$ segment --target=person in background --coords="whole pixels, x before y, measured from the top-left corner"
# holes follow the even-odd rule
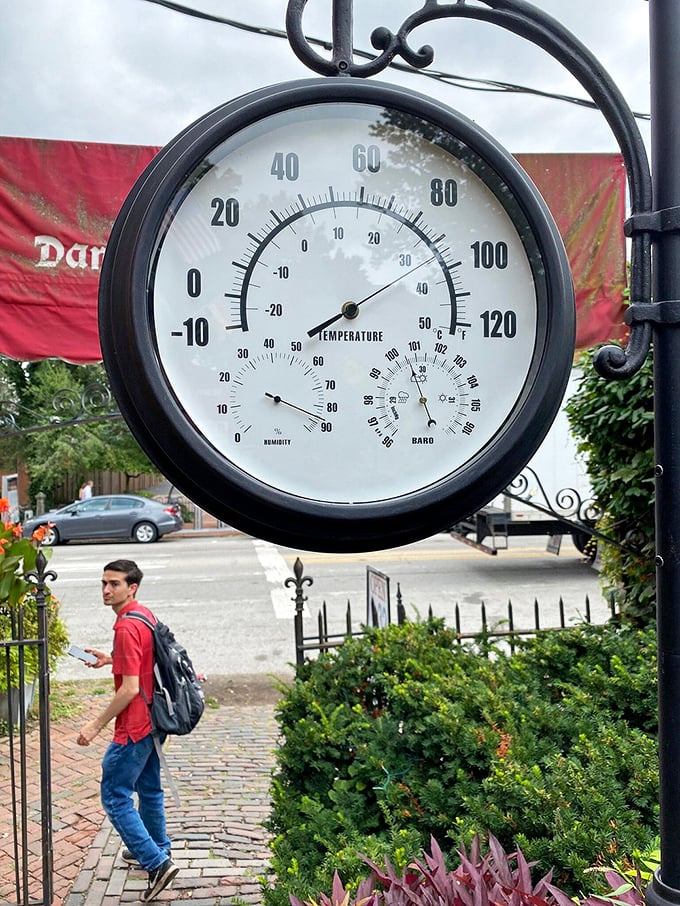
[[[93,480],[88,481],[84,482],[79,491],[79,500],[83,501],[91,498],[93,494]]]
[[[137,602],[135,596],[143,575],[135,561],[120,559],[104,566],[102,581],[103,604],[111,609],[116,616],[112,656],[93,648],[84,649],[98,658],[90,667],[112,666],[115,693],[105,709],[81,728],[76,742],[87,747],[109,722],[115,719],[113,740],[106,750],[102,763],[101,800],[108,817],[127,848],[122,859],[132,865],[138,863],[148,874],[148,888],[140,894],[143,902],[151,901],[172,882],[179,871],[170,858],[170,841],[167,834],[160,761],[154,744],[149,705],[153,695],[153,642],[151,629],[136,618],[124,619],[126,613],[137,610],[153,623],[157,621],[150,610]],[[133,792],[138,796],[138,808],[133,803]]]

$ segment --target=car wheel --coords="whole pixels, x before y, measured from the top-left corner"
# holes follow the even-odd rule
[[[53,526],[46,526],[45,534],[41,542],[42,546],[49,547],[56,546],[60,541],[58,530]]]
[[[141,522],[133,529],[133,540],[139,543],[150,543],[157,540],[158,534],[156,527],[151,522]]]

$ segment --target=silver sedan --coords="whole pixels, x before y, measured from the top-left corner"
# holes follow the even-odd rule
[[[45,547],[74,540],[129,539],[141,543],[154,542],[164,535],[182,529],[183,522],[176,506],[131,494],[120,494],[94,497],[29,519],[23,524],[23,535],[29,538],[37,527],[47,526],[42,543]]]

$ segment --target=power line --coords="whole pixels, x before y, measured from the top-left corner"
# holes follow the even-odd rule
[[[514,83],[496,80],[468,77],[433,69],[421,70],[393,60],[388,66],[399,71],[432,79],[461,89],[495,93],[508,93],[525,94],[560,101],[589,109],[599,110],[598,105],[591,100],[574,96],[532,88]],[[253,25],[236,20],[212,14],[168,0],[144,0],[178,13],[228,26],[240,30],[259,35],[287,40],[287,33],[283,30]],[[307,36],[307,41],[326,50],[332,50],[332,43],[325,40]],[[371,60],[376,55],[353,47],[354,56]],[[635,119],[650,120],[650,113],[632,112]]]

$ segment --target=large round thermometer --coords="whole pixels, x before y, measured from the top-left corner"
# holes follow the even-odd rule
[[[539,446],[561,402],[573,355],[574,301],[568,262],[554,223],[529,178],[503,149],[465,118],[420,95],[395,87],[350,79],[312,80],[277,86],[246,95],[207,114],[169,144],[138,180],[115,224],[105,258],[100,289],[100,329],[104,359],[118,403],[138,441],[162,472],[194,501],[228,523],[263,538],[296,547],[340,552],[385,548],[428,536],[489,501],[514,478]]]

